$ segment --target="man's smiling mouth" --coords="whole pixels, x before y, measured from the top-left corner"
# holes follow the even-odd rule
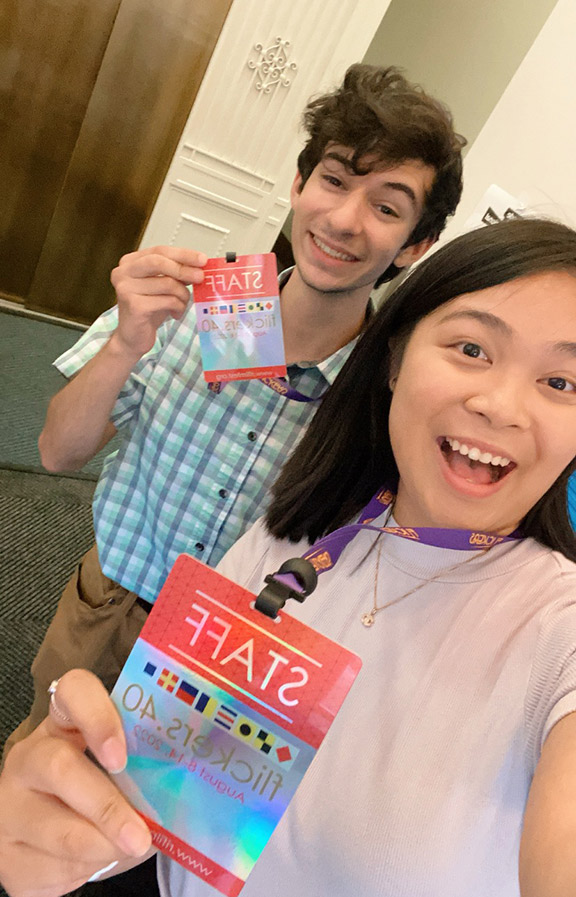
[[[312,234],[312,239],[315,245],[323,252],[331,257],[339,260],[352,262],[359,261],[356,256],[337,250],[331,247],[314,234]]]

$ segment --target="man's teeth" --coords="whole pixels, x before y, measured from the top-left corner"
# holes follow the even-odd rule
[[[477,461],[486,464],[490,464],[494,466],[500,466],[504,468],[510,464],[510,459],[503,456],[494,456],[488,452],[482,452],[477,447],[469,446],[449,437],[445,437],[446,441],[450,446],[452,450],[470,458],[470,460]]]
[[[316,245],[324,252],[330,256],[337,259],[347,261],[355,261],[357,257],[341,252],[337,251],[333,249],[326,244],[321,241],[317,236],[313,235],[312,238]]]

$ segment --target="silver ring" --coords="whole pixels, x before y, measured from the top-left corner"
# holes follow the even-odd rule
[[[51,683],[48,689],[48,693],[50,697],[50,701],[49,708],[50,712],[57,722],[62,725],[69,728],[75,728],[75,725],[72,719],[65,714],[58,706],[56,702],[56,692],[60,679],[54,679]]]

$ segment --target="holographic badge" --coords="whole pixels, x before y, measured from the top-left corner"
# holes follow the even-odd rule
[[[209,259],[204,271],[204,282],[194,287],[194,299],[204,375],[208,382],[214,383],[245,379],[286,376],[286,368],[278,287],[276,259],[273,253],[239,256],[233,262],[223,258]]]
[[[361,667],[360,658],[286,614],[277,623],[253,609],[254,595],[192,558],[183,555],[177,560],[111,695],[124,721],[128,747],[128,768],[114,779],[150,826],[155,844],[160,850],[226,895],[237,895],[291,799]]]

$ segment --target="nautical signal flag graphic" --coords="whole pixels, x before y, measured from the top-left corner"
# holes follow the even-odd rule
[[[168,669],[164,668],[161,673],[157,680],[157,684],[161,687],[171,693],[173,692],[175,687],[178,682],[179,677],[175,674],[170,672]]]
[[[225,305],[200,305],[202,315],[218,315],[241,314],[252,312],[257,312],[261,313],[267,311],[272,311],[274,308],[274,303],[270,301],[265,302],[257,301],[246,303],[247,302],[232,303]]]
[[[236,711],[221,704],[219,708],[214,716],[213,721],[218,725],[228,730],[232,728],[234,722],[238,715]]]
[[[269,733],[262,729],[260,729],[254,737],[254,744],[262,753],[269,754],[276,741],[276,737],[271,733]]]
[[[219,708],[219,702],[216,698],[210,697],[207,693],[202,692],[194,705],[195,710],[212,719],[214,712]]]
[[[258,728],[258,724],[250,720],[243,716],[239,716],[232,730],[233,735],[240,740],[250,743],[252,740]]]
[[[198,694],[198,689],[183,680],[182,680],[176,693],[176,697],[182,700],[187,704],[191,706]]]
[[[235,710],[201,688],[183,679],[176,673],[164,667],[156,679],[159,666],[147,661],[143,672],[155,680],[157,685],[196,711],[209,719],[216,725],[228,731],[230,735],[247,745],[254,750],[263,753],[271,760],[286,769],[290,769],[299,753],[298,748],[263,727],[256,721],[240,714]]]

